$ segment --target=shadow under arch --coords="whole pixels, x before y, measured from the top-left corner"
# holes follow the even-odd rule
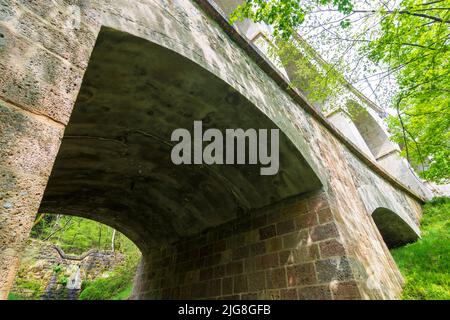
[[[261,176],[258,165],[173,165],[169,155],[174,144],[169,140],[174,129],[185,128],[192,132],[193,121],[202,120],[205,129],[216,128],[222,131],[229,128],[279,129],[273,122],[234,88],[218,77],[182,55],[144,39],[109,28],[102,27],[95,46],[40,207],[40,212],[55,212],[85,217],[108,225],[120,231],[138,245],[141,251],[199,233],[209,227],[215,226],[245,214],[248,210],[266,206],[292,196],[320,189],[322,185],[317,175],[287,135],[280,131],[280,171],[274,176]]]
[[[402,205],[398,198],[392,193],[382,189],[373,184],[363,185],[358,188],[358,192],[362,202],[366,209],[367,214],[371,215],[382,237],[389,248],[400,246],[417,240],[420,236],[419,221],[414,219],[413,212],[409,211],[407,206]]]
[[[372,217],[382,237],[389,249],[395,248],[415,241],[420,237],[399,215],[388,209],[383,207],[379,207],[372,213]]]

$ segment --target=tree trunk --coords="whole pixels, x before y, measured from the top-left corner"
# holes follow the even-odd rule
[[[111,245],[111,250],[114,254],[115,250],[115,242],[116,234],[116,230],[114,229],[112,234]]]

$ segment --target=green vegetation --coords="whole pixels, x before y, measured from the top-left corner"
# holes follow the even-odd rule
[[[118,232],[114,233],[114,229],[100,223],[87,219],[76,217],[58,215],[44,214],[38,217],[38,222],[34,227],[31,233],[31,237],[37,239],[45,241],[49,241],[57,245],[68,254],[80,254],[84,253],[90,249],[109,250],[114,246],[114,249],[120,252],[126,252],[134,246],[126,237]]]
[[[316,92],[320,94],[323,88],[334,90],[332,83],[339,79],[339,74],[353,75],[356,68],[364,71],[362,77],[354,82],[374,77],[379,79],[375,95],[379,95],[379,85],[383,79],[392,79],[395,85],[389,83],[385,89],[391,115],[388,120],[389,127],[392,132],[392,139],[402,147],[402,154],[417,169],[422,178],[440,183],[450,182],[450,46],[449,35],[450,13],[450,0],[425,1],[421,0],[406,0],[387,2],[377,1],[325,0],[246,0],[242,5],[238,6],[231,16],[231,22],[248,18],[256,22],[265,22],[274,28],[274,43],[280,51],[278,55],[282,60],[287,54],[294,57],[292,65],[296,66],[298,74],[309,79],[300,87],[309,93],[308,97],[313,99]],[[314,36],[319,47],[330,51],[330,39],[338,40],[342,54],[337,60],[321,64],[322,74],[312,75],[319,72],[311,59],[310,48],[298,42],[297,30],[303,25],[308,15],[317,17],[316,27],[322,31]],[[359,48],[356,59],[356,67],[348,73],[349,60],[353,58],[347,53],[358,44]],[[358,25],[357,31],[351,28],[353,22]],[[290,52],[286,52],[286,47],[291,47]],[[375,67],[381,70],[369,71]],[[294,78],[294,86],[298,84]]]
[[[26,300],[28,299],[24,297],[14,293],[9,293],[8,298],[8,300]]]
[[[315,6],[320,5],[332,4],[338,11],[348,15],[353,9],[352,1],[348,0],[315,0],[311,2],[295,0],[246,0],[243,4],[237,7],[231,18],[232,22],[249,18],[256,22],[264,22],[274,27],[274,32],[275,36],[280,36],[287,40],[294,33],[296,28],[304,22],[306,16]],[[349,23],[344,20],[341,24],[344,27]]]
[[[58,283],[64,286],[66,286],[68,282],[68,280],[69,280],[67,276],[63,275],[61,275],[58,279]]]
[[[392,254],[406,281],[402,297],[403,299],[426,300],[432,300],[437,299],[450,300],[450,198],[437,198],[425,205],[422,223],[422,238],[416,242],[400,248],[392,250]]]
[[[36,300],[40,299],[43,292],[45,286],[42,282],[35,279],[28,279],[25,277],[19,275],[16,279],[16,288],[18,288],[20,292],[13,292],[8,295],[8,300]]]
[[[88,300],[121,300],[126,299],[131,295],[133,278],[141,255],[139,250],[128,238],[111,228],[91,220],[75,217],[45,214],[47,215],[39,215],[32,231],[31,237],[38,240],[55,244],[64,250],[66,254],[80,255],[91,249],[96,249],[108,251],[113,251],[124,256],[124,261],[110,270],[105,271],[92,281],[82,281],[82,290],[79,299]],[[15,281],[14,290],[9,296],[10,300],[40,299],[44,293],[46,284],[39,278],[44,274],[36,270],[36,262],[31,258],[23,260]],[[53,265],[50,271],[57,275],[57,283],[63,287],[68,283],[68,272],[62,265]]]
[[[393,70],[397,70],[396,75],[399,90],[393,102],[393,107],[397,110],[397,115],[391,116],[389,124],[395,141],[403,146],[403,154],[413,166],[421,169],[420,173],[423,178],[443,183],[450,180],[450,48],[448,23],[450,23],[450,0],[432,2],[425,7],[423,0],[403,0],[395,14],[380,13],[386,17],[380,21],[381,35],[369,43],[365,49],[371,61],[386,63]]]
[[[131,296],[133,280],[140,257],[140,254],[136,247],[135,251],[129,251],[125,263],[115,268],[115,270],[105,273],[103,277],[98,278],[93,281],[84,283],[79,299],[82,300],[125,300]]]

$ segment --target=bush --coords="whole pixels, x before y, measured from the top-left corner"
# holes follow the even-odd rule
[[[135,271],[135,268],[128,268],[125,266],[121,266],[107,277],[103,278],[98,278],[85,284],[84,288],[79,297],[80,300],[122,300],[126,299],[130,296],[132,289],[132,284]]]
[[[8,298],[8,300],[28,300],[29,298],[21,296],[15,293],[9,293]]]
[[[11,297],[8,297],[8,299],[15,300],[31,300],[40,299],[44,292],[45,287],[41,280],[40,281],[33,279],[20,278],[16,278],[15,289],[16,292],[11,292]]]
[[[62,286],[66,286],[68,282],[68,280],[69,280],[67,276],[63,275],[60,278],[59,276],[58,283],[62,285]]]
[[[58,264],[59,265],[55,265],[53,268],[53,272],[57,274],[62,270],[60,269],[62,269],[60,265]]]

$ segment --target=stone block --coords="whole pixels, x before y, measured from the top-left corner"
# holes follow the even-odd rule
[[[247,292],[248,290],[247,276],[245,275],[239,275],[233,277],[233,291],[236,295],[236,293],[240,293]]]
[[[276,229],[275,225],[269,225],[269,226],[259,229],[260,236],[260,240],[264,240],[276,236]]]
[[[328,285],[321,285],[317,286],[311,286],[301,287],[297,289],[298,297],[301,300],[331,300],[332,296],[331,291]]]
[[[344,256],[345,254],[345,249],[342,243],[336,239],[330,239],[332,240],[327,240],[319,243],[321,257],[324,258],[335,256]]]
[[[343,281],[352,280],[353,276],[348,259],[345,257],[337,257],[316,261],[315,264],[317,272],[317,277],[320,283],[329,283],[333,281]]]
[[[288,266],[287,269],[287,283],[289,287],[302,286],[316,284],[317,282],[316,273],[314,263],[303,263],[298,265]]]
[[[281,299],[284,300],[297,300],[298,298],[297,290],[295,289],[282,289],[281,291],[280,289]]]
[[[325,223],[333,221],[333,215],[330,208],[326,208],[318,211],[317,214],[319,222],[319,224],[325,224]]]
[[[270,289],[286,288],[287,286],[286,274],[286,270],[283,266],[282,268],[272,269],[267,270],[266,273],[266,280],[267,288]]]
[[[248,274],[248,288],[250,292],[264,290],[266,287],[265,272],[263,271],[258,271],[260,272],[256,272]]]
[[[316,226],[318,224],[316,212],[308,212],[308,213],[302,214],[296,217],[295,216],[295,221],[296,229],[300,230],[303,229]]]
[[[277,235],[281,235],[289,233],[294,231],[295,229],[295,224],[293,219],[287,219],[289,220],[285,220],[276,224],[276,229]]]
[[[228,295],[233,293],[233,278],[231,277],[227,277],[222,279],[222,286],[221,284],[222,290],[222,295]]]
[[[357,300],[361,299],[361,295],[357,284],[355,281],[350,281],[346,282],[340,282],[334,283],[330,286],[335,300]]]
[[[340,236],[339,235],[335,222],[331,222],[326,224],[317,226],[312,229],[311,233],[311,237],[312,241],[319,241],[332,238],[336,238]]]
[[[233,261],[235,262],[231,262],[226,265],[226,274],[229,275],[235,275],[239,274],[243,272],[243,261]]]

